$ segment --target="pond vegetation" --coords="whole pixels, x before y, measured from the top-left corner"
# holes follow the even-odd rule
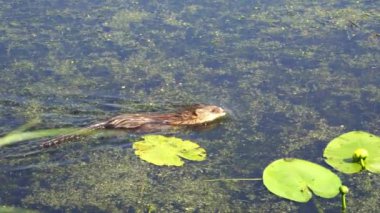
[[[32,151],[41,142],[36,139],[0,148],[0,204],[52,212],[68,211],[116,212],[157,210],[157,212],[214,211],[239,212],[271,211],[284,212],[306,211],[318,209],[329,211],[340,209],[340,203],[316,198],[311,203],[301,204],[278,198],[267,191],[261,182],[209,182],[204,179],[231,177],[261,177],[263,169],[276,158],[297,157],[326,166],[322,157],[323,150],[329,141],[343,133],[360,129],[380,136],[380,64],[380,18],[377,1],[284,1],[280,3],[271,1],[128,1],[116,0],[94,1],[78,1],[39,0],[30,2],[12,1],[1,1],[0,14],[0,135],[4,135],[33,119],[41,121],[29,130],[79,127],[122,113],[171,111],[195,103],[217,104],[229,110],[229,118],[207,131],[181,131],[173,136],[186,140],[194,141],[207,151],[207,160],[199,162],[188,162],[182,167],[157,167],[139,159],[133,152],[131,143],[140,136],[127,134],[111,137],[90,137],[81,143],[73,143],[54,149]],[[351,188],[347,196],[349,209],[353,212],[368,212],[379,208],[379,175],[367,172],[354,175],[338,174],[344,184]]]

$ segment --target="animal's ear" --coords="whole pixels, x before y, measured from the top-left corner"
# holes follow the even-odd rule
[[[195,112],[196,115],[204,114],[205,112],[205,110],[203,109],[196,109]]]

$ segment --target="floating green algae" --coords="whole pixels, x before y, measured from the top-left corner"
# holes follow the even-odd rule
[[[93,1],[68,1],[61,3],[54,1],[44,5],[41,1],[22,4],[3,2],[0,12],[0,67],[2,71],[0,93],[0,132],[8,132],[32,117],[38,117],[42,120],[41,129],[87,125],[123,112],[170,111],[198,102],[218,104],[230,110],[231,118],[210,131],[200,133],[193,131],[179,133],[177,137],[194,139],[208,151],[209,159],[201,169],[190,164],[184,167],[186,181],[181,179],[182,171],[146,171],[148,187],[124,188],[143,192],[142,202],[132,195],[125,195],[116,188],[123,183],[121,179],[100,190],[104,196],[94,190],[75,189],[86,184],[86,172],[95,179],[89,185],[103,187],[98,183],[125,175],[134,183],[138,180],[123,173],[104,169],[115,165],[110,155],[103,155],[104,168],[97,160],[84,162],[89,166],[78,167],[77,162],[87,157],[78,154],[82,151],[93,153],[111,146],[125,146],[123,142],[110,139],[90,141],[83,147],[79,144],[49,151],[40,156],[22,159],[1,159],[1,169],[21,162],[27,167],[34,161],[38,166],[52,161],[61,165],[60,169],[45,170],[31,167],[32,177],[25,171],[18,173],[26,178],[30,177],[33,187],[22,192],[28,197],[22,200],[25,205],[69,210],[77,208],[85,211],[92,207],[106,210],[125,211],[118,205],[124,201],[127,207],[144,210],[153,205],[160,211],[300,211],[301,206],[274,198],[270,193],[262,193],[257,185],[216,183],[211,186],[198,183],[196,179],[235,176],[248,177],[261,172],[266,164],[276,157],[288,156],[313,157],[319,156],[326,142],[340,133],[353,129],[364,129],[376,133],[379,125],[378,101],[380,97],[378,67],[379,50],[377,6],[375,2],[361,1],[324,1],[320,2],[286,1],[280,3],[239,1],[185,2],[126,2],[121,0]],[[379,180],[376,176],[367,177],[361,173],[359,178],[349,178],[350,189],[359,191],[351,201],[352,211],[370,211],[378,206],[379,190],[373,190]],[[15,186],[19,186],[15,173],[3,173],[0,178],[4,184],[1,188],[3,202],[7,204],[18,203],[13,197],[19,194]],[[161,190],[166,198],[161,201],[151,195]],[[321,201],[324,210],[336,209],[332,204]],[[105,170],[104,177],[94,178],[94,171]],[[145,171],[137,160],[130,166]],[[70,183],[71,178],[81,180],[76,183]],[[34,192],[42,198],[32,197]],[[13,147],[3,147],[11,152]],[[194,197],[203,199],[201,204]],[[62,162],[73,162],[70,166]],[[118,193],[110,195],[112,189]],[[119,161],[125,165],[131,162]],[[218,199],[224,205],[218,206]],[[77,155],[72,152],[77,147]],[[66,194],[73,194],[72,199]],[[137,174],[125,169],[133,175]]]
[[[89,155],[90,163],[85,162],[68,165],[62,168],[50,163],[44,169],[47,173],[39,175],[36,180],[44,180],[50,183],[48,187],[42,187],[36,181],[32,187],[35,194],[27,196],[22,202],[26,205],[37,204],[54,208],[69,208],[74,206],[78,209],[85,209],[89,205],[104,211],[122,212],[126,209],[144,210],[149,204],[157,204],[160,210],[171,211],[177,209],[171,203],[191,209],[203,208],[210,210],[216,208],[220,205],[227,207],[227,205],[220,204],[220,200],[225,200],[229,197],[222,189],[211,187],[203,181],[192,178],[194,167],[188,166],[179,174],[166,169],[162,170],[158,170],[154,167],[148,166],[135,157],[131,150],[126,152],[117,148],[113,148],[106,150],[100,150]],[[68,153],[67,159],[74,157],[80,153]],[[174,187],[183,193],[181,197],[177,192],[170,192]],[[203,197],[202,201],[198,200],[199,195]],[[49,173],[55,176],[47,175]]]

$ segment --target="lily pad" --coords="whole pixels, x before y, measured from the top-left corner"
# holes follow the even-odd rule
[[[183,140],[178,138],[172,137],[167,137],[160,135],[145,135],[142,141],[134,142],[133,147],[135,150],[135,154],[144,160],[153,164],[160,166],[166,165],[169,166],[182,166],[184,163],[180,157],[190,160],[197,161],[202,161],[206,159],[206,151],[197,144],[188,140]]]
[[[306,202],[310,200],[313,193],[318,196],[325,198],[334,198],[339,192],[339,188],[341,185],[341,181],[338,176],[329,170],[317,164],[300,159],[280,159],[273,162],[266,167],[263,173],[263,182],[267,189],[278,196],[299,202]]]
[[[324,155],[326,163],[327,163],[339,171],[350,174],[359,172],[365,169],[375,173],[380,173],[380,137],[363,131],[353,131],[341,135],[331,141],[327,146],[324,151]]]

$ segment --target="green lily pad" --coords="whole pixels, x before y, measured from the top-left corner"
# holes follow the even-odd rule
[[[317,164],[300,159],[280,159],[273,162],[266,167],[263,173],[263,182],[267,189],[278,196],[299,202],[306,202],[310,200],[313,193],[318,196],[325,198],[334,198],[339,192],[339,188],[341,185],[341,181],[338,176],[329,170]]]
[[[206,151],[197,144],[188,140],[183,140],[178,138],[172,137],[167,137],[160,135],[145,135],[142,141],[136,142],[132,145],[135,150],[135,154],[144,160],[153,164],[160,166],[166,165],[169,166],[182,166],[184,163],[180,157],[190,160],[197,161],[202,161],[206,159]]]
[[[331,141],[327,146],[324,151],[324,155],[326,163],[330,165],[339,171],[350,174],[359,172],[365,169],[375,173],[380,173],[380,137],[366,132],[360,131],[353,131],[341,135]],[[363,158],[362,163],[365,165],[361,165],[360,158]]]

